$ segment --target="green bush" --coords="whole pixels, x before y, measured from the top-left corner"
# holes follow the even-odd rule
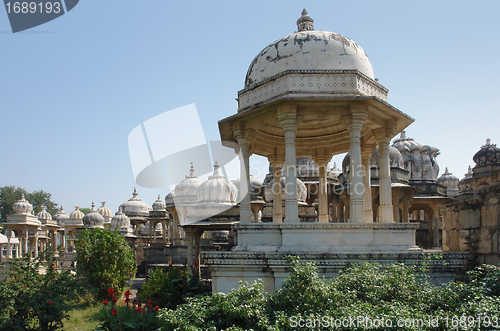
[[[266,296],[263,289],[262,280],[251,284],[242,284],[239,288],[227,294],[218,293],[208,297],[189,299],[187,303],[178,306],[176,310],[162,309],[159,314],[163,325],[163,330],[225,330],[317,330],[385,330],[389,329],[402,330],[480,330],[500,327],[500,300],[498,293],[500,268],[491,266],[483,266],[468,273],[462,281],[451,282],[441,286],[434,286],[421,272],[402,264],[383,266],[376,264],[360,264],[341,271],[338,277],[328,281],[319,277],[314,264],[301,261],[295,258],[289,258],[289,276],[285,279],[281,288]]]
[[[172,265],[167,268],[166,272],[161,268],[157,268],[148,275],[148,279],[141,287],[139,298],[144,301],[149,300],[163,308],[175,309],[179,304],[184,303],[187,297],[199,297],[210,294],[209,289],[204,285],[200,283],[198,274],[187,267],[176,267]]]
[[[77,253],[77,270],[78,274],[84,277],[87,285],[95,294],[98,300],[106,299],[108,294],[107,289],[114,288],[117,292],[121,293],[127,284],[135,275],[137,268],[132,249],[126,242],[124,237],[115,232],[103,229],[97,228],[91,231],[87,229],[80,234],[75,244]]]
[[[28,257],[8,262],[10,266],[6,280],[0,282],[0,330],[60,330],[63,325],[62,320],[68,316],[69,307],[68,300],[76,300],[81,289],[80,282],[75,277],[75,273],[72,269],[56,270],[55,266],[51,265],[51,254],[43,253],[31,261]]]

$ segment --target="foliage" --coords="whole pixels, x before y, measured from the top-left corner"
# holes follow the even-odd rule
[[[9,261],[10,269],[7,273],[8,278],[0,283],[0,330],[59,330],[63,326],[62,321],[67,315],[69,308],[66,302],[77,298],[81,288],[79,281],[74,277],[75,273],[72,269],[56,270],[55,266],[51,265],[51,256],[47,253],[43,253],[33,260],[27,258]],[[44,274],[39,271],[47,269]]]
[[[90,212],[91,209],[89,208],[79,208],[79,209],[82,213],[86,215],[89,211]]]
[[[102,319],[104,320],[96,330],[121,330],[125,331],[130,330],[144,331],[157,330],[161,325],[159,320],[157,317],[158,306],[153,307],[151,300],[144,305],[136,299],[130,306],[130,291],[125,292],[125,301],[126,306],[117,306],[118,294],[112,288],[107,290],[110,298],[103,300],[104,308],[100,311]]]
[[[155,304],[165,308],[175,309],[179,304],[184,303],[187,297],[198,297],[209,294],[210,290],[204,285],[200,283],[198,274],[195,271],[194,267],[190,271],[187,266],[181,267],[176,267],[170,264],[165,273],[162,268],[158,268],[148,274],[148,280],[141,286],[141,290],[138,297],[142,300],[150,300]]]
[[[86,229],[79,235],[75,243],[77,254],[77,270],[78,274],[84,277],[88,286],[96,294],[96,299],[102,300],[108,297],[107,289],[113,288],[121,293],[127,284],[135,275],[137,268],[132,249],[126,242],[124,237],[115,232],[104,229],[97,228],[92,230]]]
[[[295,258],[289,258],[289,275],[284,281],[282,287],[266,297],[262,281],[251,284],[242,284],[239,288],[227,294],[220,293],[198,299],[193,297],[185,304],[179,305],[176,310],[166,309],[159,311],[164,330],[294,330],[298,329],[317,330],[337,329],[342,330],[385,330],[389,329],[404,330],[457,330],[461,329],[478,330],[478,315],[482,322],[482,328],[489,319],[491,327],[496,318],[496,325],[500,327],[500,300],[499,295],[500,285],[500,268],[491,266],[483,266],[468,273],[462,281],[451,282],[439,287],[434,285],[415,268],[401,264],[386,265],[370,264],[360,264],[342,270],[337,278],[327,281],[319,277],[315,266],[311,263],[306,263]]]
[[[53,215],[57,212],[57,203],[51,200],[51,193],[46,192],[42,190],[34,191],[30,193],[25,189],[21,187],[9,186],[0,187],[0,216],[2,222],[6,222],[7,215],[14,213],[12,207],[21,197],[23,193],[26,200],[29,201],[33,208],[35,215],[42,210],[42,205],[45,205],[47,207],[47,211]]]

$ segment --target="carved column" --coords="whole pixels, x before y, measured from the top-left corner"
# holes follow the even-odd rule
[[[402,222],[409,222],[409,200],[408,196],[405,195],[403,198],[403,211]]]
[[[363,175],[361,155],[361,130],[366,119],[367,115],[363,112],[352,112],[347,122],[347,128],[349,132],[350,142],[350,169],[352,181],[350,187],[350,211],[349,209],[350,218],[349,222],[356,223],[364,223],[365,217],[365,211],[363,195]]]
[[[371,186],[370,159],[372,152],[373,146],[365,146],[362,152],[363,179],[363,196],[365,209],[364,218],[365,216],[364,223],[373,223],[373,216],[372,201]]]
[[[391,182],[390,171],[389,152],[389,145],[391,138],[384,136],[378,138],[379,152],[379,196],[380,200],[379,213],[379,222],[386,223],[393,223],[394,221],[392,201]]]
[[[278,121],[284,132],[285,146],[285,163],[286,179],[285,192],[286,196],[285,207],[285,223],[299,223],[298,210],[297,189],[296,166],[296,149],[295,142],[297,125],[296,112],[296,106],[286,105],[284,106],[278,107]]]
[[[337,208],[338,212],[338,222],[341,223],[345,223],[344,216],[345,218],[344,211],[344,202],[342,201],[341,200],[338,204]]]
[[[337,223],[338,221],[338,216],[337,209],[338,205],[337,198],[335,195],[331,200],[331,222],[333,223]]]
[[[393,218],[395,223],[399,223],[400,221],[400,215],[399,211],[400,207],[400,199],[399,195],[394,194],[393,199]]]
[[[193,232],[195,244],[195,263],[197,263],[197,265],[195,268],[196,272],[197,270],[198,275],[200,275],[201,254],[199,253],[201,252],[200,247],[200,240],[201,236],[203,233],[203,231],[200,231],[196,230]]]
[[[12,250],[11,246],[11,242],[12,230],[8,228],[7,229],[7,240],[8,238],[7,247],[7,254],[6,258],[9,259],[12,257],[11,254]]]
[[[241,199],[240,204],[240,223],[252,223],[252,213],[250,203],[250,173],[249,169],[250,145],[250,140],[244,132],[241,132],[237,135],[235,134],[238,144],[240,148],[241,157],[240,164],[240,184],[239,191]]]
[[[193,259],[193,234],[191,229],[186,229],[185,234],[185,238],[187,242],[188,250],[187,255],[187,262],[188,266],[192,266],[194,264]]]
[[[273,168],[273,183],[272,187],[273,201],[273,223],[282,223],[283,219],[282,213],[281,196],[281,168],[282,160],[278,160],[277,158],[268,158]]]
[[[318,221],[321,223],[329,223],[329,210],[328,201],[327,182],[326,173],[328,162],[328,156],[323,155],[321,156],[317,156],[314,160],[318,166],[319,170],[319,184],[318,207]]]
[[[439,222],[440,224],[439,215],[439,210],[437,206],[436,205],[433,209],[432,222],[432,243],[431,247],[434,249],[440,249],[439,240]],[[430,228],[429,231],[431,231]],[[431,242],[428,243],[431,244]]]

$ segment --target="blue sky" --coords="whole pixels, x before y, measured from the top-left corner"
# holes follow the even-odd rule
[[[417,120],[407,130],[407,134],[418,142],[440,148],[441,154],[437,159],[443,173],[446,166],[460,179],[472,163],[472,156],[488,138],[500,144],[499,116],[496,96],[500,87],[499,43],[500,21],[500,1],[246,1],[82,0],[72,11],[53,21],[23,32],[12,34],[6,12],[0,10],[0,92],[2,125],[0,131],[0,185],[22,186],[30,191],[42,189],[51,193],[55,201],[71,212],[75,205],[90,207],[91,202],[105,200],[113,212],[130,197],[135,185],[142,200],[151,205],[159,194],[164,198],[168,189],[144,189],[135,184],[128,152],[128,135],[137,125],[166,111],[192,103],[196,104],[207,140],[219,140],[217,121],[236,112],[237,91],[243,88],[246,71],[253,58],[269,43],[295,31],[300,12],[305,6],[314,20],[316,29],[340,33],[359,43],[368,55],[380,83],[389,89],[389,103]]]

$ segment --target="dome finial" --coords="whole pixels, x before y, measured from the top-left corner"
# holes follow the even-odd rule
[[[492,143],[491,142],[490,138],[487,138],[486,141],[486,146],[488,146]]]
[[[135,187],[134,188],[133,196],[135,199],[138,195],[138,194]]]
[[[445,167],[445,174],[450,174],[447,167]]]
[[[304,8],[301,14],[302,16],[297,20],[298,32],[309,31],[315,30],[314,29],[313,25],[314,21],[308,14],[307,10]]]
[[[192,162],[191,161],[190,173],[190,177],[195,177],[195,170]]]
[[[400,138],[401,140],[406,139],[406,132],[403,130],[400,135]]]

